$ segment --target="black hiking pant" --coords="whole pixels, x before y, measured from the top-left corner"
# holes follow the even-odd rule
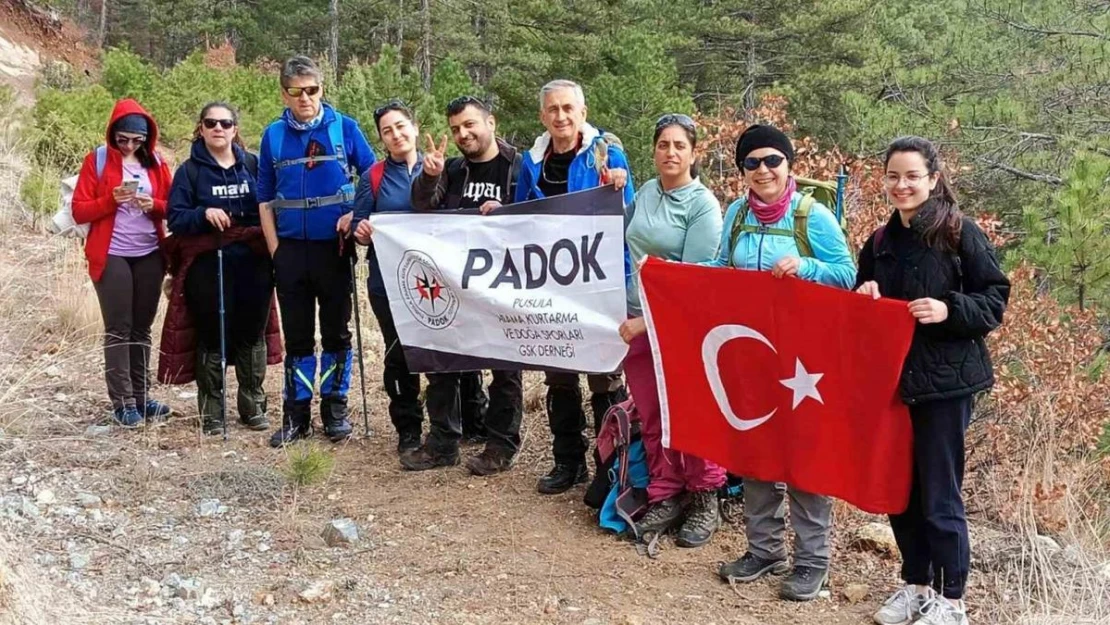
[[[583,407],[583,399],[580,383],[580,374],[563,372],[548,372],[545,376],[545,383],[548,387],[546,398],[546,406],[550,429],[553,435],[553,455],[556,463],[585,464],[588,442],[584,434],[586,426],[586,417]],[[595,433],[600,427],[601,421],[609,407],[627,398],[620,373],[608,374],[587,374],[587,380],[590,391]]]
[[[964,439],[972,413],[972,396],[929,402],[910,407],[914,439],[913,479],[908,507],[902,514],[890,516],[890,522],[903,559],[902,576],[906,584],[931,585],[947,599],[962,599],[970,565],[970,552],[967,523],[961,489],[964,475],[965,450]]]
[[[317,241],[281,238],[273,259],[274,269],[287,359],[315,355],[315,325],[318,305],[322,348],[325,353],[345,352],[351,348],[351,334],[349,325],[352,312],[350,255],[354,247],[349,245],[346,254],[340,255],[337,240]]]
[[[435,453],[456,454],[463,431],[462,410],[462,386],[461,381],[464,377],[477,376],[479,389],[481,384],[480,372],[456,373],[428,373],[427,404],[430,426],[427,444]],[[523,405],[522,378],[520,371],[509,371],[493,370],[493,380],[489,387],[490,397],[485,423],[488,436],[487,447],[514,456],[520,449],[520,429]]]
[[[390,400],[388,408],[392,424],[399,435],[410,434],[418,437],[422,431],[424,407],[420,399],[420,376],[409,371],[397,333],[387,297],[370,291],[370,302],[372,310],[378,322],[385,346],[383,374],[383,383]]]

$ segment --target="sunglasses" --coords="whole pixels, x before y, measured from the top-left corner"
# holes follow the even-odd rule
[[[402,100],[394,98],[374,110],[373,115],[374,119],[377,121],[386,114],[391,111],[401,111],[405,113],[408,118],[412,116],[411,110]]]
[[[294,98],[299,98],[304,93],[311,97],[316,96],[321,91],[321,86],[317,85],[311,85],[313,86],[301,87],[285,87],[284,89],[285,93]]]
[[[658,119],[655,126],[657,130],[673,125],[677,125],[689,131],[696,131],[696,125],[693,119],[687,115],[683,114],[667,114]]]
[[[217,125],[226,130],[233,128],[237,123],[231,119],[218,119],[206,118],[202,120],[202,122],[205,128],[210,130],[215,128]]]
[[[116,145],[127,146],[133,145],[138,146],[144,145],[147,137],[129,137],[121,135],[116,135],[115,139]]]
[[[752,171],[759,169],[761,163],[767,165],[768,169],[773,169],[781,165],[786,159],[784,156],[772,154],[761,158],[751,157],[744,158],[742,165],[745,170]]]

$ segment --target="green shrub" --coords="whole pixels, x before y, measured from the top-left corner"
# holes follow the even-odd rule
[[[20,189],[20,196],[25,205],[35,216],[51,217],[59,207],[61,174],[57,169],[47,166],[34,166],[23,179]]]

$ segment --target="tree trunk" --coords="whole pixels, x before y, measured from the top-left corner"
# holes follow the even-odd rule
[[[423,88],[427,91],[431,89],[431,39],[432,35],[431,31],[430,0],[421,0],[422,37],[422,41],[419,59],[419,64],[421,75]]]
[[[339,68],[338,47],[339,37],[339,27],[338,0],[329,0],[330,32],[330,59],[333,66],[333,70],[338,74]]]
[[[103,49],[106,35],[107,10],[108,6],[108,0],[101,0],[99,20],[97,44],[98,48]]]

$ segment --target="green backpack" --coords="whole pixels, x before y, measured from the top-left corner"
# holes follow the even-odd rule
[[[730,237],[730,250],[734,250],[741,233],[760,233],[772,235],[793,237],[802,257],[814,257],[808,234],[808,218],[814,202],[819,202],[834,212],[842,229],[846,234],[846,226],[838,200],[843,197],[839,182],[828,182],[799,177],[795,177],[798,191],[803,197],[794,213],[794,226],[792,230],[777,228],[769,228],[745,223],[749,209],[745,198],[732,226]]]

